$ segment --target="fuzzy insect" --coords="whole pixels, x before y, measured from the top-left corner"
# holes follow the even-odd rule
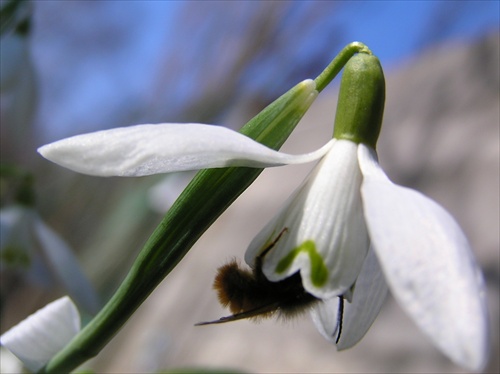
[[[219,301],[223,307],[228,307],[233,314],[217,320],[197,323],[196,326],[224,323],[244,319],[255,319],[272,317],[278,312],[278,316],[284,318],[292,318],[308,310],[321,300],[307,292],[303,287],[299,271],[284,280],[276,282],[269,281],[262,271],[263,260],[266,255],[289,229],[284,228],[276,238],[256,258],[253,269],[242,269],[236,260],[231,261],[218,269],[214,282],[213,287],[217,292]],[[339,295],[338,325],[336,342],[339,341],[342,328],[344,297]]]
[[[299,272],[283,280],[276,282],[269,281],[262,271],[262,264],[265,256],[288,230],[284,228],[281,232],[262,252],[256,259],[253,269],[242,269],[235,259],[219,268],[212,287],[217,291],[219,301],[223,307],[228,307],[233,314],[214,321],[197,323],[200,325],[216,324],[250,318],[254,319],[271,317],[278,312],[280,317],[291,318],[305,311],[320,300],[309,293],[302,287],[302,280]]]

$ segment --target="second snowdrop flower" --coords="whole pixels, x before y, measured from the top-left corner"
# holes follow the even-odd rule
[[[0,338],[0,344],[8,349],[21,360],[24,365],[30,370],[34,372],[39,370],[80,331],[80,315],[73,301],[66,296],[50,303],[27,318],[3,334]]]

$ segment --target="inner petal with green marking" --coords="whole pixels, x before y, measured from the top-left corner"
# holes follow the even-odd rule
[[[323,286],[326,282],[328,278],[328,270],[321,256],[318,252],[314,240],[307,240],[300,245],[289,252],[285,257],[280,260],[275,269],[276,273],[283,273],[291,266],[295,258],[302,252],[308,254],[311,266],[311,280],[314,286],[319,287]]]

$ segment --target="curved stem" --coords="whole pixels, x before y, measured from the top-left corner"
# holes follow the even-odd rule
[[[354,54],[359,53],[372,54],[371,50],[364,44],[360,42],[352,42],[342,49],[342,50],[331,62],[315,80],[316,86],[317,91],[320,92],[331,82],[344,66],[347,62]]]

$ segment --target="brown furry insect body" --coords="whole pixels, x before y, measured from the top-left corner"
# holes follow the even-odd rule
[[[219,302],[225,307],[229,307],[233,315],[227,317],[223,317],[218,320],[198,323],[197,325],[215,324],[249,318],[265,318],[273,316],[278,312],[280,317],[293,317],[307,310],[319,300],[304,289],[302,285],[302,280],[299,272],[283,280],[276,282],[269,281],[262,271],[262,264],[265,256],[288,229],[284,228],[274,241],[269,244],[256,259],[253,269],[242,269],[235,260],[219,268],[213,287],[218,293]]]

